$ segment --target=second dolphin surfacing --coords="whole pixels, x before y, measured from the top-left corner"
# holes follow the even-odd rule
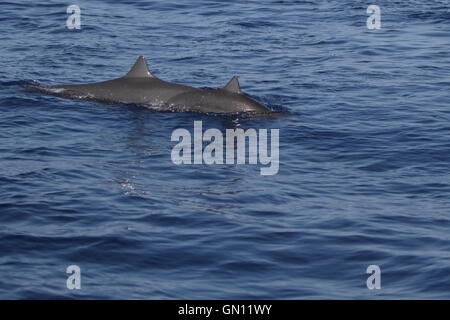
[[[213,113],[238,113],[242,112],[261,113],[267,113],[271,111],[247,96],[241,91],[237,77],[233,77],[224,88],[205,90],[168,82],[158,78],[149,71],[146,59],[141,55],[131,69],[125,76],[115,79],[98,83],[75,85],[66,85],[44,86],[36,89],[41,92],[68,98],[82,99],[110,103],[151,105],[158,105],[160,110]]]

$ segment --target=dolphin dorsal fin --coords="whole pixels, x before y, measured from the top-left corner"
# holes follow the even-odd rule
[[[123,77],[130,78],[152,78],[154,77],[149,70],[147,62],[145,58],[146,57],[142,56],[138,57],[135,63],[128,73]]]
[[[240,94],[241,92],[241,91],[238,79],[236,76],[233,76],[229,82],[226,85],[223,89],[227,91]]]

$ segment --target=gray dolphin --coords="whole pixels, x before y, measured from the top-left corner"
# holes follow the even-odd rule
[[[127,74],[119,78],[107,81],[89,84],[44,86],[31,88],[38,91],[62,97],[90,100],[109,103],[156,105],[161,107],[158,110],[199,112],[212,113],[231,113],[244,112],[267,113],[271,111],[247,96],[241,91],[237,77],[233,77],[223,89],[213,89],[205,90],[168,82],[160,79],[150,72],[145,58],[141,55]]]
[[[254,100],[245,95],[240,88],[238,77],[234,76],[223,89],[215,89],[195,91],[188,91],[180,93],[168,100],[169,106],[177,106],[189,111],[198,112],[234,113],[243,112],[267,113],[269,110]]]

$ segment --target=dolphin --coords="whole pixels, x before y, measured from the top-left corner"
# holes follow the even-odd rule
[[[247,96],[241,91],[237,77],[233,77],[223,89],[200,89],[161,80],[150,72],[146,59],[141,55],[127,74],[121,77],[112,80],[89,84],[73,85],[58,85],[34,87],[30,89],[48,94],[69,98],[82,99],[108,103],[151,105],[161,106],[158,110],[214,113],[236,113],[243,112],[266,113],[271,111]]]
[[[244,112],[267,113],[268,109],[246,95],[241,91],[238,79],[235,75],[223,89],[215,89],[195,91],[189,91],[183,92],[169,99],[167,103],[171,106],[177,106],[193,112],[208,112],[208,110],[213,110],[217,113],[233,113]]]

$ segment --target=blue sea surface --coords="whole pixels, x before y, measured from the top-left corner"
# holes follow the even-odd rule
[[[214,1],[76,0],[81,10],[81,30],[69,30],[66,25],[68,1],[36,1],[1,0],[0,11],[0,299],[450,299],[450,9],[448,1],[386,1],[318,0]],[[106,80],[124,75],[140,54],[147,57],[152,72],[166,80],[202,88],[223,87],[233,75],[238,75],[244,92],[272,108],[287,112],[271,118],[154,112],[142,106],[106,104],[55,97],[23,90],[23,84],[79,84]],[[202,120],[204,128],[280,129],[280,173],[270,176],[260,175],[260,165],[176,165],[171,162],[172,132],[178,128],[193,129],[194,120]],[[381,6],[381,30],[369,30],[366,25],[368,4]],[[381,289],[368,290],[366,268],[372,264],[381,267]],[[69,290],[66,286],[68,265],[81,267],[81,290]]]

